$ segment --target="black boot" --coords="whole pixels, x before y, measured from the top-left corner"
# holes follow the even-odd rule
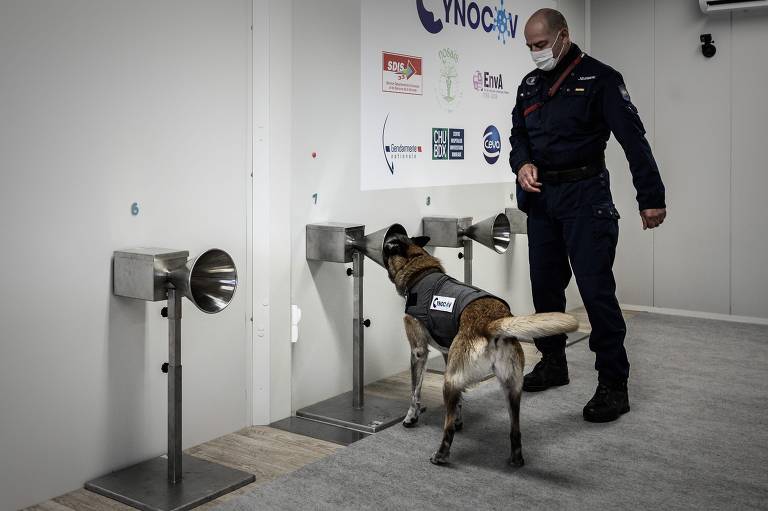
[[[593,397],[586,405],[583,410],[583,416],[586,421],[599,423],[615,421],[620,415],[630,411],[627,387],[627,383],[625,382],[607,384],[600,382]]]
[[[543,353],[541,361],[537,363],[532,371],[524,377],[523,390],[529,392],[542,391],[554,386],[562,386],[569,383],[569,378],[566,357],[564,352],[562,353]]]

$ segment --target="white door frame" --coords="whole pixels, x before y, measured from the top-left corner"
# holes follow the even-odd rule
[[[268,291],[270,286],[269,273],[263,270],[269,267],[269,239],[265,236],[258,236],[255,227],[269,217],[269,142],[267,137],[269,116],[268,85],[265,69],[269,62],[268,45],[268,21],[263,9],[264,0],[251,0],[251,56],[249,69],[250,83],[250,97],[249,134],[251,138],[249,163],[250,181],[247,235],[250,285],[249,296],[248,341],[249,345],[247,365],[248,383],[248,422],[252,425],[268,424],[270,420],[269,381],[269,311]]]
[[[251,79],[251,166],[252,174],[249,202],[250,206],[247,231],[251,284],[249,298],[251,302],[249,322],[249,360],[248,419],[253,425],[267,424],[290,415],[291,411],[291,216],[290,204],[291,160],[292,3],[284,0],[252,0],[252,54],[250,75]]]

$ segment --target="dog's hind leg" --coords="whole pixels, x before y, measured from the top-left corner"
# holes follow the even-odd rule
[[[492,342],[491,353],[492,368],[500,383],[506,399],[511,424],[510,431],[511,453],[508,464],[519,467],[525,463],[522,454],[520,426],[520,406],[523,378],[524,356],[522,348],[517,340],[513,338],[497,338]]]
[[[410,345],[411,353],[411,376],[412,390],[410,406],[402,425],[409,428],[414,426],[418,423],[418,418],[422,410],[421,403],[421,392],[424,372],[426,365],[429,349],[429,341],[431,337],[425,326],[419,320],[407,314],[404,318],[405,330]]]
[[[443,388],[443,393],[445,408],[445,416],[443,438],[439,448],[433,455],[430,460],[433,464],[442,465],[447,463],[457,426],[462,393],[469,386],[482,380],[488,369],[488,363],[487,342],[485,338],[474,339],[457,336],[452,343],[449,353]]]
[[[459,401],[457,409],[456,417],[454,422],[455,426],[455,430],[458,432],[463,430],[463,420],[462,416],[463,400],[463,396]],[[448,353],[446,352],[442,354],[444,360],[444,364],[447,370],[448,362]]]

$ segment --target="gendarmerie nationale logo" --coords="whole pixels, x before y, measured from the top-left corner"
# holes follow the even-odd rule
[[[395,168],[395,160],[416,159],[422,152],[422,146],[417,144],[389,143],[387,135],[387,124],[389,117],[387,113],[382,130],[382,146],[383,152],[387,166],[391,174],[394,174]]]

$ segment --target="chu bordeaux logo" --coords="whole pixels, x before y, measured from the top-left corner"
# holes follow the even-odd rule
[[[501,149],[501,138],[498,130],[495,126],[491,125],[485,129],[483,140],[483,154],[485,159],[488,164],[494,164],[499,160]]]
[[[498,5],[492,8],[488,5],[480,6],[477,1],[457,0],[447,0],[428,2],[439,10],[442,6],[442,17],[435,17],[436,13],[426,7],[424,0],[417,0],[416,5],[419,18],[425,30],[433,35],[441,32],[446,24],[452,24],[458,27],[475,31],[480,30],[488,34],[496,32],[497,40],[504,44],[510,39],[516,37],[519,15],[509,13],[504,5],[504,0],[499,0]]]
[[[385,92],[416,95],[423,95],[422,57],[418,57],[387,52],[382,52],[382,91]]]
[[[464,129],[432,128],[432,160],[464,160]]]
[[[382,147],[385,160],[391,174],[394,174],[396,160],[403,160],[416,159],[419,154],[422,153],[422,146],[415,144],[387,143],[387,125],[389,114],[387,114],[382,130]]]

